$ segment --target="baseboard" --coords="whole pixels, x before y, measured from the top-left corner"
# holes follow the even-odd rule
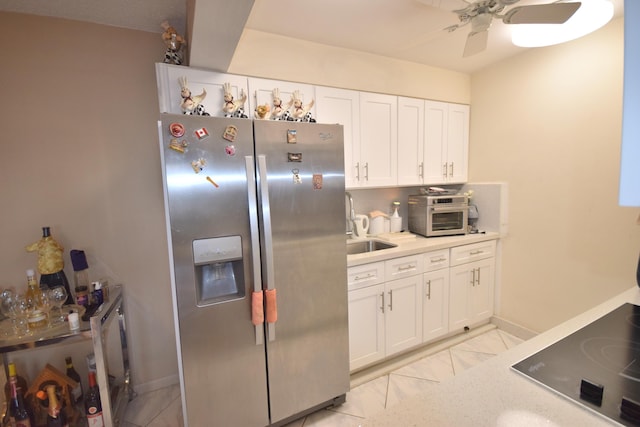
[[[492,324],[496,325],[497,328],[526,341],[538,335],[538,332],[534,331],[522,326],[494,315],[491,319]]]
[[[147,393],[175,385],[179,385],[179,378],[178,374],[175,374],[155,380],[148,382],[140,384],[134,384],[133,387],[134,392],[139,395]]]

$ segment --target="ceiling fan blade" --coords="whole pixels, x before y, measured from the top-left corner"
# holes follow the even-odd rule
[[[508,11],[503,18],[503,22],[507,24],[561,24],[567,21],[578,9],[581,5],[581,2],[572,2],[568,3],[558,3],[535,5],[522,6],[516,7]]]
[[[464,48],[463,57],[468,57],[474,55],[483,51],[486,49],[488,37],[488,30],[484,30],[476,32],[471,31],[467,37],[466,43]]]

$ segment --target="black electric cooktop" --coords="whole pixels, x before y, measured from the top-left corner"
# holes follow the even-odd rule
[[[640,306],[627,303],[572,334],[514,365],[514,369],[560,394],[609,419],[626,426],[640,426]]]

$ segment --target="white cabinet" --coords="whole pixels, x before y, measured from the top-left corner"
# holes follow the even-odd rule
[[[224,95],[224,84],[229,83],[231,92],[235,100],[239,100],[242,94],[248,95],[248,85],[246,77],[180,66],[165,64],[156,64],[156,70],[160,113],[166,113],[183,114],[181,107],[182,102],[180,78],[186,78],[187,85],[193,97],[202,95],[203,91],[207,92],[200,103],[208,114],[212,116],[223,117]],[[248,111],[248,101],[244,107],[247,115],[252,116]]]
[[[350,356],[350,369],[354,370],[380,360],[391,355],[419,345],[422,341],[422,256],[418,255],[348,268],[348,281]]]
[[[384,309],[383,305],[384,291],[384,284],[381,284],[348,291],[348,302],[350,365],[350,369],[354,370],[385,358]]]
[[[424,266],[425,272],[423,276],[423,342],[427,343],[447,334],[449,329],[449,249],[435,251],[424,254]]]
[[[360,149],[359,156],[354,156],[356,177],[360,187],[380,187],[397,185],[397,96],[364,92],[360,92]]]
[[[311,104],[310,112],[314,118],[316,117],[315,100],[315,89],[313,85],[284,81],[255,78],[249,78],[248,83],[250,96],[249,97],[249,105],[250,117],[254,117],[254,112],[257,106],[262,105],[268,105],[272,114],[275,110],[274,103],[274,91],[276,91],[285,110],[289,108],[294,92],[297,92],[303,106],[307,106]]]
[[[315,91],[316,93],[316,103],[317,123],[339,124],[343,125],[344,139],[345,187],[354,187],[359,185],[358,178],[358,170],[356,170],[356,166],[359,160],[360,152],[360,104],[358,91],[318,86]]]
[[[424,125],[425,133],[424,180],[424,184],[461,183],[466,182],[468,169],[469,123],[469,106],[435,101],[425,101],[425,121]]]
[[[495,272],[495,241],[489,241],[480,243],[451,248],[450,291],[449,331],[463,330],[465,327],[474,325],[487,319],[493,314],[493,307]]]
[[[425,154],[424,145],[424,121],[425,101],[421,99],[402,97],[398,97],[398,185],[422,185],[424,174],[424,158]]]

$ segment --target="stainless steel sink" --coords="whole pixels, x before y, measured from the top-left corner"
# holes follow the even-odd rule
[[[397,247],[397,245],[379,240],[371,239],[367,239],[365,240],[351,240],[347,241],[347,254],[349,255],[365,253],[381,250]]]

